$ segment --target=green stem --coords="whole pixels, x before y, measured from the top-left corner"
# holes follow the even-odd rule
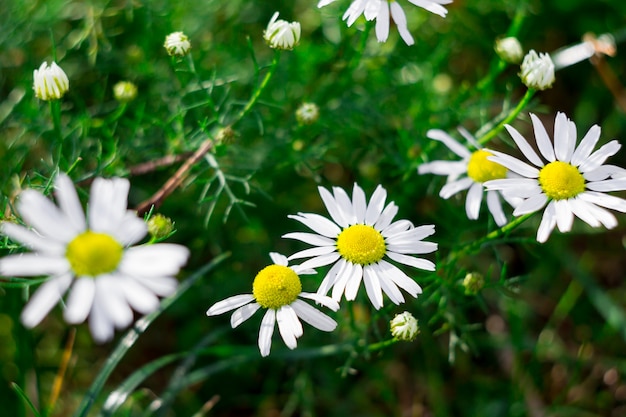
[[[462,255],[471,254],[479,250],[487,242],[500,238],[500,237],[509,233],[535,214],[537,212],[531,212],[516,218],[512,221],[501,228],[493,231],[489,233],[484,237],[456,251],[451,252],[449,255],[447,264],[449,264],[454,260]]]
[[[504,119],[493,128],[483,135],[477,139],[478,143],[484,145],[488,142],[500,132],[504,127],[507,124],[514,120],[519,114],[523,110],[533,97],[536,91],[536,90],[529,88],[526,92],[524,96],[517,105]]]
[[[273,76],[278,65],[279,60],[280,56],[280,50],[276,49],[274,55],[272,62],[269,69],[264,78],[252,95],[247,103],[237,116],[235,120],[230,126],[233,126],[245,117],[256,103],[272,77]]]

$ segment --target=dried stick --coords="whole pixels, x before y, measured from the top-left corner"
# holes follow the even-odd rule
[[[209,138],[203,142],[200,146],[185,162],[167,182],[151,197],[138,205],[136,209],[139,215],[143,215],[149,211],[151,207],[157,208],[162,204],[163,200],[169,196],[184,180],[192,166],[196,164],[205,154],[213,148],[214,144],[213,139]]]

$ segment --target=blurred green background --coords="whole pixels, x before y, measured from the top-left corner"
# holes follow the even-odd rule
[[[379,313],[370,308],[364,293],[337,313],[338,329],[329,335],[307,327],[293,355],[275,333],[271,357],[262,359],[255,348],[260,314],[232,331],[227,316],[206,318],[207,307],[228,296],[250,292],[253,278],[269,261],[270,250],[289,255],[305,247],[280,235],[304,229],[286,215],[304,211],[326,215],[316,185],[351,187],[356,180],[369,196],[380,183],[400,208],[398,216],[419,224],[435,224],[439,251],[428,259],[441,261],[453,250],[479,239],[495,227],[485,212],[478,221],[467,221],[461,195],[444,202],[437,195],[445,179],[416,173],[416,166],[425,160],[449,158],[446,148],[429,144],[424,132],[435,127],[455,134],[459,124],[474,133],[515,105],[527,90],[517,77],[518,67],[511,65],[479,91],[476,86],[498,62],[492,44],[518,21],[517,35],[525,50],[548,52],[579,42],[585,33],[622,33],[626,28],[626,3],[615,0],[454,1],[445,20],[401,0],[416,44],[406,47],[392,25],[389,41],[379,45],[372,29],[361,19],[349,29],[340,18],[350,2],[343,0],[317,10],[316,0],[278,1],[32,1],[0,0],[0,190],[5,218],[16,195],[26,186],[40,187],[57,171],[69,170],[87,197],[88,180],[95,176],[126,176],[132,181],[131,208],[152,195],[178,169],[179,163],[142,175],[129,175],[133,166],[162,157],[194,151],[203,140],[234,121],[275,54],[263,43],[262,32],[273,13],[302,24],[302,41],[293,51],[282,52],[276,72],[251,113],[234,126],[235,139],[214,149],[219,172],[202,161],[158,211],[174,220],[178,232],[169,240],[187,245],[193,255],[181,279],[223,252],[232,254],[157,319],[115,369],[89,415],[107,415],[104,398],[136,370],[176,352],[183,357],[147,376],[114,416],[203,416],[626,416],[626,347],[624,219],[615,230],[591,230],[577,221],[572,234],[555,233],[544,246],[534,242],[539,216],[534,217],[506,239],[439,269],[435,275],[413,270],[410,275],[426,289],[421,297],[396,307],[388,301]],[[26,330],[17,321],[27,295],[23,288],[0,286],[0,403],[6,416],[30,415],[9,384],[15,381],[41,409],[46,407],[71,330],[63,321],[58,306],[36,329]],[[626,117],[594,65],[587,60],[558,72],[553,89],[538,93],[513,126],[532,137],[527,111],[538,113],[550,131],[556,111],[564,111],[577,123],[579,139],[594,123],[602,126],[602,142],[626,138]],[[47,415],[67,416],[73,413],[116,344],[94,345],[86,325],[79,325],[58,403]],[[63,145],[56,142],[47,104],[36,99],[32,91],[32,70],[55,57],[70,79],[70,91],[62,100]],[[417,340],[368,354],[362,346],[388,338],[388,320],[406,309],[420,320],[421,333]],[[169,58],[162,47],[166,34],[183,30],[193,43],[190,61]],[[138,98],[122,108],[112,97],[112,85],[126,79],[138,85]],[[479,272],[487,277],[487,287],[476,296],[466,296],[460,283],[467,272]],[[621,86],[626,82],[626,63],[621,45],[604,61]],[[238,204],[230,210],[226,193],[216,196],[216,183],[208,183],[216,172],[228,176],[228,190],[255,207]],[[315,102],[321,110],[316,124],[300,126],[293,115],[302,102]],[[319,355],[318,346],[339,344],[353,347],[331,355]],[[322,277],[305,276],[302,289],[314,292]],[[511,141],[502,133],[489,146],[506,150]],[[622,150],[610,163],[626,167],[626,153]]]

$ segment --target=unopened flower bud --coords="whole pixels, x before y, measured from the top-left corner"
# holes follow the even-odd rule
[[[174,229],[174,225],[171,219],[167,217],[160,214],[152,215],[147,222],[147,226],[149,234],[155,239],[163,239],[167,237],[171,234]]]
[[[236,132],[232,128],[231,126],[225,126],[217,131],[215,138],[215,143],[218,145],[225,144],[229,144],[233,142],[236,136]]]
[[[39,68],[39,69],[34,70],[33,77],[34,80],[33,85],[36,97],[42,100],[51,100],[60,99],[69,89],[69,79],[63,70],[53,61],[49,67],[47,62],[43,62]]]
[[[523,83],[529,88],[540,90],[544,90],[551,87],[555,80],[555,68],[550,56],[546,53],[537,54],[533,49],[525,56],[521,66],[520,76]]]
[[[396,315],[390,322],[390,328],[392,336],[395,338],[402,341],[412,341],[416,338],[419,333],[419,329],[417,320],[410,312],[405,312]]]
[[[188,37],[182,32],[173,32],[166,37],[164,44],[164,46],[170,56],[174,56],[181,57],[185,56],[191,48],[191,44]]]
[[[122,103],[127,103],[135,99],[137,95],[137,88],[135,84],[131,82],[127,81],[120,81],[114,85],[113,90],[114,98],[118,101]]]
[[[522,59],[524,55],[522,47],[518,39],[514,37],[504,37],[496,40],[495,45],[495,50],[498,55],[503,61],[514,64],[518,64]]]
[[[298,122],[303,125],[309,125],[315,123],[319,118],[319,110],[318,106],[314,103],[303,103],[296,111],[296,118]]]
[[[483,288],[485,284],[485,280],[482,274],[475,272],[467,273],[463,281],[463,286],[465,289],[465,295],[475,295]]]
[[[300,22],[292,22],[290,23],[284,20],[277,20],[279,13],[275,12],[270,21],[264,33],[264,39],[271,48],[283,50],[292,50],[299,42],[301,34]]]

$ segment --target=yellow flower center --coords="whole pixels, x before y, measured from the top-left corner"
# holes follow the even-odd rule
[[[370,226],[366,225],[357,224],[344,229],[339,235],[337,239],[337,248],[340,255],[345,259],[355,264],[366,265],[375,263],[382,259],[386,252],[385,240],[379,231]]]
[[[585,190],[585,179],[577,168],[568,163],[560,161],[556,161],[548,164],[541,169],[539,175],[539,184],[548,197],[555,200],[569,199],[581,193]]]
[[[256,276],[253,283],[253,294],[257,302],[264,308],[277,309],[283,306],[291,304],[295,300],[302,289],[299,277],[291,268],[276,264],[265,267]]]
[[[487,157],[494,155],[486,150],[479,150],[474,152],[473,152],[468,163],[467,168],[468,176],[476,182],[481,183],[491,180],[506,178],[507,168],[497,163],[488,160]]]
[[[123,247],[114,238],[107,234],[86,231],[73,239],[67,246],[65,255],[74,273],[78,276],[96,276],[114,271],[120,263],[123,253]]]

